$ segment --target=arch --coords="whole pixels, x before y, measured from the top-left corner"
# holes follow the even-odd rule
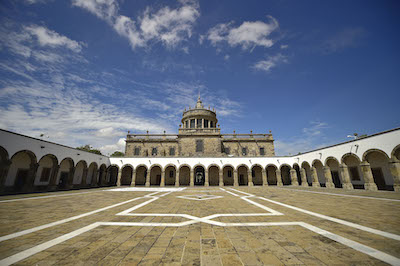
[[[51,179],[55,177],[52,176],[55,175],[57,170],[56,168],[58,165],[58,161],[56,156],[52,154],[47,154],[43,156],[42,156],[38,163],[38,169],[37,169],[35,178],[34,183],[35,186],[39,186],[39,190],[44,190],[48,187],[45,187],[50,184]],[[54,178],[53,181],[54,183]]]
[[[165,179],[165,185],[175,185],[176,177],[176,166],[173,164],[169,164],[164,167]]]
[[[205,180],[205,171],[206,167],[205,166],[201,164],[198,164],[193,167],[194,175],[194,185],[199,186],[204,186]]]
[[[285,185],[291,185],[291,180],[290,171],[291,169],[290,165],[286,164],[282,164],[280,167],[282,180],[282,184]]]
[[[391,154],[391,158],[395,160],[400,161],[400,144],[398,145],[392,150]]]
[[[308,186],[312,186],[312,185],[311,168],[309,163],[307,161],[303,161],[305,162],[302,162],[301,167],[305,170],[307,183],[308,183]]]
[[[68,157],[66,158],[65,158],[60,162],[59,169],[56,181],[56,183],[59,189],[64,189],[68,188],[68,186],[72,184],[73,173],[74,169],[74,162],[72,158]]]
[[[118,165],[114,164],[113,164],[108,167],[107,172],[106,182],[108,186],[115,186],[117,184],[117,180],[119,169]]]
[[[219,184],[219,175],[220,169],[218,165],[216,164],[211,164],[210,166],[209,164],[207,171],[208,171],[209,183],[210,186],[218,186]]]
[[[318,179],[318,183],[319,181],[321,187],[326,187],[326,183],[325,178],[323,171],[323,165],[321,161],[317,159],[315,159],[314,161],[313,159],[312,165],[316,170]]]
[[[7,150],[1,146],[0,147],[0,158],[1,162],[8,160],[9,160],[9,156]]]
[[[394,179],[389,168],[389,162],[390,158],[388,157],[386,153],[378,149],[371,149],[364,153],[363,157],[370,165],[374,181],[379,190],[393,190]]]
[[[347,153],[342,156],[341,161],[343,165],[347,166],[347,170],[352,184],[354,189],[364,189],[364,180],[362,174],[362,172],[360,166],[361,161],[359,157],[356,154],[352,153]]]
[[[186,164],[181,164],[179,168],[179,185],[182,186],[189,186],[190,184],[190,176],[191,168],[190,166]]]
[[[224,186],[230,186],[234,185],[234,169],[235,169],[232,165],[228,164],[223,166],[223,182]]]
[[[267,181],[268,185],[277,185],[277,179],[276,172],[278,168],[277,167],[275,164],[268,164],[266,167]]]
[[[144,186],[146,183],[147,174],[148,170],[147,166],[143,164],[141,164],[136,166],[136,173],[135,186]]]
[[[335,188],[342,188],[343,176],[342,178],[339,169],[339,162],[336,158],[331,156],[332,157],[327,157],[325,161],[325,166],[329,167],[330,169],[331,174],[332,178],[332,182],[334,183]]]
[[[89,187],[90,187],[96,183],[97,179],[98,166],[96,162],[92,162],[89,166],[86,180],[86,186]]]
[[[247,186],[248,184],[248,179],[249,169],[247,165],[243,164],[237,166],[238,182],[239,186],[243,185]]]
[[[299,165],[298,163],[294,163],[292,168],[296,171],[298,185],[299,184],[301,187],[302,183],[300,169]]]
[[[37,159],[35,155],[32,151],[26,150],[22,150],[15,153],[11,158],[11,164],[7,176],[5,184],[6,188],[11,186],[10,190],[16,191],[29,190],[33,188],[33,184],[37,167]]]
[[[251,171],[252,179],[254,186],[261,185],[263,185],[262,172],[263,167],[262,166],[258,164],[254,164],[253,166],[252,164]]]
[[[102,186],[103,186],[107,168],[105,164],[104,163],[100,166],[99,171],[97,183],[97,186],[101,187]]]
[[[87,165],[86,161],[82,160],[80,160],[76,165],[74,174],[73,183],[75,186],[76,187],[80,187],[80,185],[82,182],[83,179],[84,181],[87,175]]]
[[[161,179],[162,169],[161,165],[155,164],[156,165],[152,165],[150,169],[150,183],[151,187],[152,185],[156,186],[160,186],[161,182]]]
[[[133,166],[129,164],[126,164],[122,166],[121,174],[121,178],[120,182],[121,186],[130,186],[131,182],[132,182]]]
[[[345,159],[348,157],[353,157],[359,162],[357,163],[361,163],[361,162],[360,158],[355,154],[353,153],[348,153],[344,154],[341,158],[341,163],[345,163]]]

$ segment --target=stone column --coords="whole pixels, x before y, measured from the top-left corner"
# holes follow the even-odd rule
[[[389,162],[389,169],[393,177],[394,181],[393,188],[394,186],[394,191],[400,191],[400,161],[393,159],[392,158]]]
[[[117,180],[117,186],[120,187],[121,185],[122,170],[122,169],[121,167],[118,171]]]
[[[302,182],[301,186],[306,187],[308,186],[307,178],[306,174],[306,170],[303,168],[300,169],[300,174]]]
[[[238,179],[238,174],[237,170],[234,170],[234,186],[239,186]]]
[[[317,169],[315,167],[311,167],[311,172],[312,182],[312,186],[315,187],[320,187],[320,184],[318,178]]]
[[[51,173],[51,176],[49,182],[49,190],[53,191],[57,189],[57,185],[56,183],[57,177],[59,170],[60,166],[58,165],[56,165],[53,169]]]
[[[299,186],[299,184],[297,178],[297,174],[296,170],[292,168],[290,171],[291,183],[291,185],[298,186]]]
[[[151,170],[150,169],[146,171],[146,178],[145,176],[146,180],[145,185],[146,187],[150,187],[150,176]]]
[[[91,187],[95,187],[99,185],[97,185],[98,181],[97,183],[97,178],[95,178],[99,176],[99,171],[101,170],[97,169],[93,171],[93,173],[91,183]]]
[[[342,184],[343,188],[348,189],[354,189],[353,185],[352,185],[349,173],[348,168],[346,164],[342,163],[339,167],[340,175],[342,179]]]
[[[247,171],[248,175],[248,186],[254,186],[252,178],[252,171],[250,170]]]
[[[324,176],[325,178],[325,182],[326,188],[335,188],[335,186],[332,180],[332,176],[331,171],[329,166],[324,166],[326,167],[323,167]]]
[[[219,185],[220,187],[224,186],[223,179],[223,169],[219,169]]]
[[[175,187],[179,187],[180,186],[179,182],[180,170],[179,168],[176,172]]]
[[[281,172],[278,168],[275,173],[276,173],[277,185],[278,186],[283,186]]]
[[[12,163],[12,161],[11,160],[8,160],[1,162],[0,170],[1,168],[0,177],[0,191],[4,191],[5,189],[5,184],[8,174],[9,169]]]
[[[161,171],[161,176],[160,187],[165,187],[165,171],[163,171],[165,170]]]
[[[263,186],[268,186],[267,176],[266,169],[264,168],[262,168],[262,176]]]
[[[208,170],[205,170],[205,181],[204,186],[208,187],[209,185],[209,179]]]
[[[37,171],[39,167],[39,164],[37,163],[31,163],[30,168],[28,173],[28,177],[25,183],[23,188],[21,189],[25,192],[32,191],[34,190],[34,183],[36,176]]]
[[[69,171],[69,174],[67,183],[65,188],[70,189],[72,189],[73,185],[74,175],[75,171],[75,167],[72,166]]]
[[[132,177],[130,186],[133,187],[135,187],[136,177],[136,171],[134,168],[132,172]]]
[[[194,185],[194,169],[191,169],[190,172],[190,187],[193,187]],[[197,122],[197,119],[196,120]]]
[[[367,190],[375,191],[378,190],[376,185],[374,181],[370,165],[367,161],[363,161],[362,163],[361,161],[360,167],[363,175],[364,181],[364,188]]]

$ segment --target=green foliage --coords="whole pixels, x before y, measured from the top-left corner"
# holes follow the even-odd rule
[[[109,156],[112,157],[124,157],[125,154],[124,153],[119,151],[115,151],[114,153]]]
[[[100,155],[102,155],[101,151],[97,149],[92,149],[92,147],[91,146],[87,144],[88,145],[81,146],[76,148],[76,149],[89,152]]]

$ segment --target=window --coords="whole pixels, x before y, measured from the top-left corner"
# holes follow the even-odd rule
[[[174,156],[175,154],[175,148],[171,147],[169,150],[169,154],[170,156]]]
[[[224,150],[226,154],[230,154],[230,148],[224,148]]]
[[[204,128],[208,128],[209,126],[209,120],[204,120]]]
[[[191,119],[190,122],[190,128],[195,128],[195,119]]]
[[[174,177],[174,171],[171,170],[169,173],[169,177],[172,178]]]
[[[152,148],[152,154],[153,156],[157,155],[157,148]]]
[[[185,128],[189,128],[189,121],[187,119],[185,122]]]
[[[196,140],[196,152],[203,152],[204,147],[203,146],[203,140]]]
[[[228,177],[232,177],[232,170],[228,170],[227,175],[228,173]]]
[[[265,155],[265,149],[264,148],[260,148],[260,155]]]
[[[202,128],[202,119],[197,119],[197,128]]]
[[[210,128],[213,128],[214,126],[214,122],[212,121],[210,121]]]
[[[360,179],[359,172],[357,167],[349,167],[349,169],[351,180],[355,180],[359,181]]]
[[[242,155],[247,155],[247,149],[248,148],[244,147],[242,149]]]
[[[140,148],[139,147],[135,147],[134,150],[134,154],[135,156],[139,156],[140,154]]]
[[[50,176],[51,168],[43,168],[41,173],[40,182],[45,182],[49,180]]]

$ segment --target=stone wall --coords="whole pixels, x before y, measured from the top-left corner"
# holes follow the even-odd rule
[[[131,142],[127,142],[126,145],[125,153],[125,157],[174,157],[179,156],[178,142],[176,141],[171,141],[162,140],[158,141],[153,141]],[[175,155],[170,156],[172,155],[169,154],[170,148],[175,148]],[[134,155],[134,151],[137,146],[140,150],[139,155]],[[152,150],[153,148],[157,148],[157,155],[152,155]]]
[[[266,156],[275,156],[274,145],[272,141],[265,141],[243,140],[238,140],[236,141],[223,141],[222,144],[224,148],[225,152],[229,148],[229,154],[235,156],[243,157]],[[242,148],[246,148],[247,150],[247,155],[242,154]],[[264,155],[260,155],[260,148],[264,148]]]

